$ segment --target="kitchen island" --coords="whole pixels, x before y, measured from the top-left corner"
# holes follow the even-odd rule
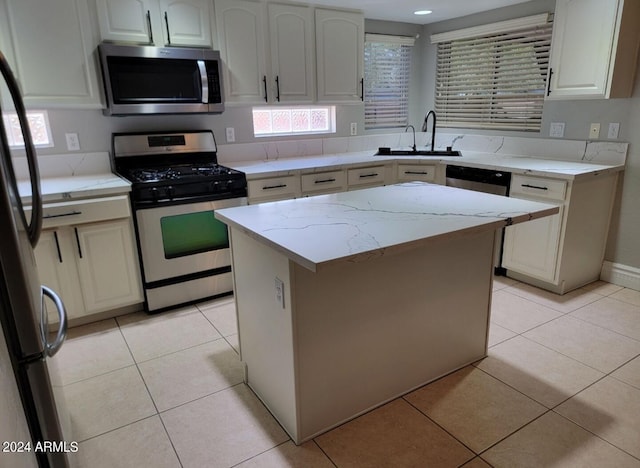
[[[229,226],[230,232],[241,357],[246,366],[246,381],[294,440],[298,444],[413,389],[486,356],[492,282],[494,237],[502,227],[558,213],[556,206],[416,182],[221,210],[215,216]]]

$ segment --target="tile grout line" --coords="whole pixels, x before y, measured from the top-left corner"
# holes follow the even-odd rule
[[[139,375],[142,380],[148,395],[156,411],[156,415],[160,421],[171,446],[174,452],[181,467],[183,467],[183,464],[177,451],[177,450],[161,416],[156,403],[152,396],[146,381],[139,367],[138,363],[128,342],[125,337],[120,324],[119,321],[116,320],[117,325],[123,339],[134,361],[137,370]]]

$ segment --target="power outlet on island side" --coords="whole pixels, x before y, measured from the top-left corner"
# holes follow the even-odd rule
[[[285,308],[284,289],[284,285],[283,281],[276,277],[275,279],[276,301],[283,309]]]

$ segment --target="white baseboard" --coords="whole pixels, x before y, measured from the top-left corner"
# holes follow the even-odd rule
[[[607,282],[628,288],[640,291],[640,269],[621,264],[605,261],[601,270],[600,279]]]

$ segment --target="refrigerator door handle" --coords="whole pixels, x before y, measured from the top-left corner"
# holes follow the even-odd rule
[[[44,352],[47,357],[52,357],[59,351],[66,337],[67,331],[67,313],[63,302],[57,294],[51,289],[43,285],[41,287],[43,295],[42,294],[41,319],[41,329],[44,345]],[[55,339],[52,343],[48,341],[48,320],[47,313],[44,301],[45,296],[51,299],[56,306],[59,317],[59,328]]]
[[[41,195],[39,173],[36,153],[31,133],[26,114],[26,110],[20,94],[18,83],[9,66],[4,55],[0,51],[0,73],[5,79],[6,85],[13,102],[23,135],[24,145],[29,171],[30,182],[32,194],[32,209],[30,221],[27,223],[22,201],[18,194],[16,179],[11,160],[7,157],[8,161],[9,175],[17,197],[17,203],[20,208],[20,214],[28,235],[31,245],[35,247],[40,237],[42,226],[42,199]]]

